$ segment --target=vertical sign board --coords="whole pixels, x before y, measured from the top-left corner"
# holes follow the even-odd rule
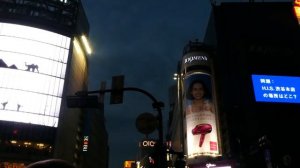
[[[88,136],[84,136],[83,139],[83,150],[81,151],[86,152],[88,151],[88,149],[89,137]]]
[[[183,83],[183,91],[184,89],[183,98],[183,111],[185,118],[185,129],[186,139],[185,139],[188,161],[196,160],[196,162],[204,157],[212,157],[221,155],[221,151],[218,124],[218,114],[216,106],[217,105],[216,100],[213,77],[211,73],[211,58],[207,52],[202,52],[198,51],[196,52],[192,52],[185,54],[182,61]]]

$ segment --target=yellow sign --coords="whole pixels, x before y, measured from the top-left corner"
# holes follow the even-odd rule
[[[300,0],[295,0],[294,3],[294,9],[296,16],[298,18],[299,24],[300,22]]]
[[[124,164],[124,168],[132,168],[132,164],[136,163],[134,162],[136,161],[125,161]]]

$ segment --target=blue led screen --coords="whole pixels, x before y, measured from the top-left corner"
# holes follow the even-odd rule
[[[253,74],[252,77],[252,81],[254,90],[255,98],[257,102],[265,102],[284,103],[300,103],[300,77],[283,76],[263,75],[257,75]]]

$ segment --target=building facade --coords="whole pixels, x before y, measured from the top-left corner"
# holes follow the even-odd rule
[[[87,56],[90,51],[85,47],[84,42],[88,36],[89,30],[89,25],[82,6],[81,2],[77,0],[48,0],[44,1],[26,0],[17,1],[5,0],[0,2],[0,79],[0,100],[1,104],[0,111],[1,115],[0,122],[1,125],[0,158],[1,165],[8,166],[23,167],[29,163],[39,160],[51,158],[58,158],[66,160],[78,166],[83,164],[84,156],[82,149],[84,136],[83,131],[89,121],[84,120],[86,117],[84,111],[79,109],[68,109],[66,103],[66,96],[75,94],[76,91],[83,90],[87,90],[88,83],[88,63]],[[106,160],[107,154],[102,157]],[[106,132],[102,131],[105,138]],[[107,143],[104,143],[107,151]]]
[[[228,129],[227,147],[225,149],[228,155],[235,158],[246,167],[256,166],[257,167],[297,167],[295,161],[297,158],[295,145],[298,140],[295,138],[288,138],[285,136],[281,136],[277,133],[282,131],[286,135],[293,135],[296,130],[296,123],[295,118],[299,117],[297,111],[299,104],[297,98],[297,88],[288,82],[292,78],[294,85],[300,74],[296,69],[299,67],[299,52],[298,47],[300,43],[299,36],[300,31],[299,26],[292,2],[268,2],[264,3],[224,3],[219,6],[214,6],[211,19],[207,31],[205,42],[215,46],[217,54],[216,63],[216,69],[219,88],[220,92],[223,96],[220,99],[222,110],[226,116]],[[266,83],[268,89],[264,88]]]
[[[300,140],[294,135],[297,131],[297,118],[299,118],[298,82],[300,74],[298,69],[299,63],[300,30],[293,3],[289,2],[237,2],[233,3],[228,3],[212,4],[212,11],[203,43],[212,47],[215,53],[213,58],[215,81],[217,95],[220,124],[220,130],[222,146],[222,157],[216,160],[204,161],[200,164],[192,166],[199,167],[203,167],[206,165],[218,167],[218,166],[245,167],[245,168],[256,167],[266,168],[273,167],[298,167],[296,160],[299,158],[297,154],[298,147],[296,143]],[[173,117],[181,115],[176,112],[177,104],[174,109],[170,130],[171,135],[176,143],[182,134],[176,130],[174,121],[179,121]],[[175,147],[182,150],[183,143]]]

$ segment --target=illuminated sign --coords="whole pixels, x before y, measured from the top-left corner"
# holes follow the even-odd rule
[[[88,136],[84,136],[83,141],[83,150],[85,153],[88,149],[89,137]]]
[[[149,138],[150,139],[144,139],[140,141],[139,140],[140,156],[142,158],[146,158],[142,161],[142,165],[149,164],[147,163],[155,161],[151,156],[155,153],[156,145],[157,141],[153,139]]]
[[[207,163],[206,166],[208,168],[212,167],[216,167],[216,164]]]
[[[184,63],[190,63],[194,61],[207,61],[208,59],[208,57],[206,56],[190,56],[184,59]]]
[[[0,120],[35,124],[53,127],[57,127],[61,104],[65,76],[67,65],[70,43],[70,38],[59,34],[31,27],[13,24],[4,23],[0,23],[0,109]]]
[[[233,165],[235,164],[230,161],[226,161],[225,159],[225,161],[210,163],[203,163],[197,164],[197,168],[230,168],[237,167]]]
[[[130,161],[128,160],[124,162],[124,168],[133,168],[135,164],[135,161]]]
[[[155,147],[156,143],[156,140],[150,139],[146,139],[139,142],[139,147],[142,148],[151,148]]]
[[[5,162],[1,163],[0,161],[0,167],[3,168],[1,167],[6,168],[25,168],[25,164],[23,163],[17,163]]]
[[[300,24],[300,0],[295,0],[294,3],[294,10],[297,18],[298,18]]]
[[[230,166],[218,166],[215,164],[207,163],[206,166],[206,168],[233,168]]]
[[[252,80],[254,91],[256,101],[260,102],[289,103],[300,103],[300,77],[281,76],[263,75],[252,75]]]
[[[186,132],[187,136],[186,138],[187,150],[187,154],[189,160],[198,156],[219,156],[220,154],[218,133],[217,122],[217,112],[215,106],[215,100],[212,88],[212,82],[211,75],[206,73],[196,72],[189,75],[184,78],[184,87],[185,93],[184,104],[184,108],[186,128]]]
[[[156,143],[155,141],[150,141],[146,140],[141,142],[143,148],[144,147],[154,147]]]

